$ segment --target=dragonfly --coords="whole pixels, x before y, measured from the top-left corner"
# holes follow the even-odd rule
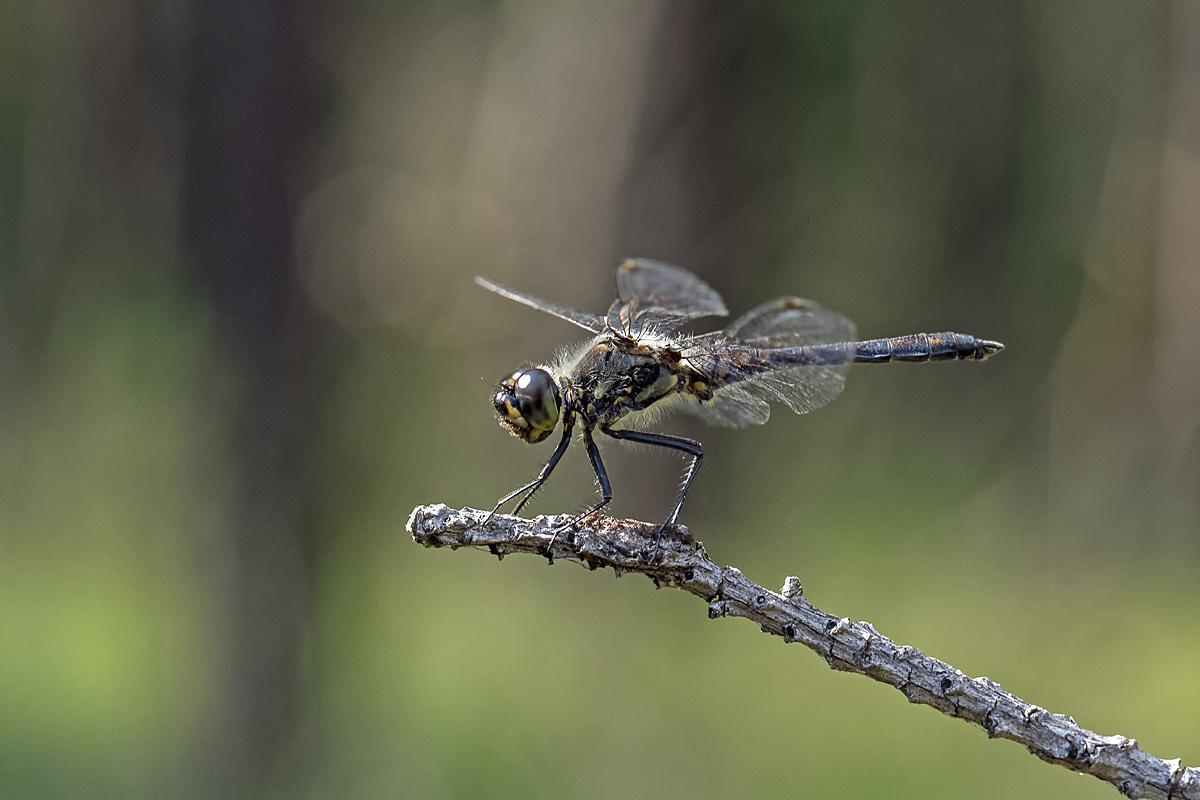
[[[701,444],[693,439],[646,430],[666,412],[677,410],[693,413],[709,424],[735,428],[766,423],[773,403],[781,403],[800,415],[822,407],[840,395],[851,363],[918,362],[953,360],[984,360],[1004,349],[1002,343],[955,332],[927,333],[858,341],[855,326],[847,317],[804,298],[787,296],[756,306],[722,330],[703,334],[679,334],[678,328],[698,318],[729,315],[721,295],[686,269],[639,257],[621,262],[616,269],[617,298],[602,317],[511,290],[478,276],[475,281],[485,289],[584,328],[591,337],[548,363],[522,366],[500,381],[491,399],[500,425],[530,445],[545,441],[561,425],[561,439],[536,477],[498,500],[492,514],[515,499],[517,515],[546,482],[573,440],[576,426],[600,488],[601,498],[558,530],[568,530],[608,506],[614,494],[596,442],[596,435],[679,452],[691,458],[667,519],[657,528],[650,563],[656,562],[663,530],[675,522],[704,458]]]

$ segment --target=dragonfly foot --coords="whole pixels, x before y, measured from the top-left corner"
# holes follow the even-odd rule
[[[544,554],[550,564],[553,564],[554,560],[553,547],[560,535],[570,527],[570,523],[569,525],[560,526],[553,529],[551,539],[546,545]]]
[[[657,563],[660,553],[660,545],[663,531],[670,522],[666,521],[657,528],[654,539],[654,543],[648,563],[650,565]]]
[[[552,529],[552,536],[545,549],[545,554],[552,565],[554,559],[553,552],[553,547],[561,535],[575,528],[579,521],[578,516],[563,524]]]
[[[506,498],[498,502],[485,518],[482,524],[485,526],[489,525],[502,506],[504,505]]]

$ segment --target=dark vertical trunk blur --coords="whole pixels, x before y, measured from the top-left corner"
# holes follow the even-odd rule
[[[251,793],[267,781],[298,722],[301,706],[301,658],[309,609],[308,553],[315,539],[312,463],[321,430],[321,391],[326,335],[300,294],[293,266],[293,216],[300,197],[303,148],[319,118],[321,82],[308,53],[300,3],[283,0],[199,0],[193,5],[184,111],[183,231],[188,254],[215,307],[218,343],[245,374],[235,397],[228,462],[231,466],[233,563],[227,602],[230,641],[225,708],[220,709],[211,774],[219,795]]]
[[[724,274],[740,239],[731,223],[752,198],[754,183],[739,152],[738,129],[744,95],[752,88],[742,70],[747,48],[770,46],[748,35],[758,12],[739,5],[675,3],[667,4],[649,54],[645,90],[628,173],[623,181],[617,234],[618,256],[645,255],[679,263],[716,283],[732,284],[736,273]]]

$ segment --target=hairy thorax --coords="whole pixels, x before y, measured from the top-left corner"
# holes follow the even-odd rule
[[[646,410],[663,399],[688,390],[692,371],[678,351],[662,343],[651,341],[636,342],[619,336],[607,335],[597,338],[570,363],[563,365],[563,371],[570,384],[579,415],[588,427],[613,425],[629,415]]]

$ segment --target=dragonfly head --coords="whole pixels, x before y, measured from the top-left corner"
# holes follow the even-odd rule
[[[538,443],[547,438],[557,425],[560,416],[561,394],[553,376],[545,369],[535,367],[519,370],[501,382],[492,398],[499,422],[514,435],[528,443]]]

